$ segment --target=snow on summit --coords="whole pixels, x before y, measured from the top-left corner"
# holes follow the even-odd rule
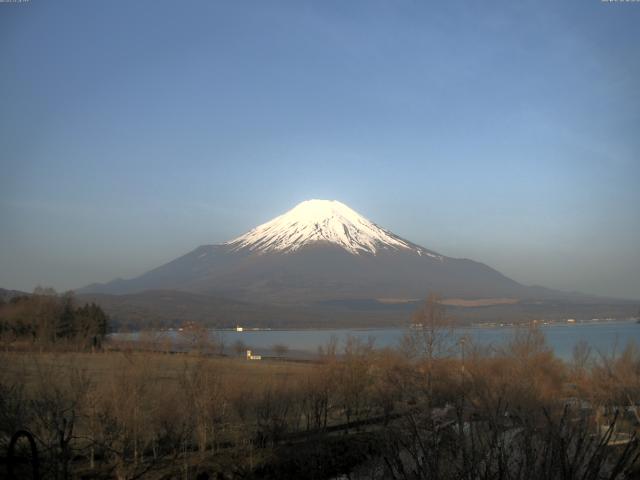
[[[287,212],[226,243],[235,250],[246,249],[261,252],[291,252],[315,242],[327,242],[337,245],[354,254],[367,253],[375,255],[378,250],[403,249],[415,251],[419,255],[431,253],[400,238],[370,221],[339,201],[323,200],[308,200],[299,204]]]

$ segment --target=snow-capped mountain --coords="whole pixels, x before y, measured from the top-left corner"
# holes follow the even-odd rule
[[[338,201],[309,200],[299,204],[287,212],[224,244],[203,245],[184,255],[135,278],[88,286],[78,292],[84,300],[97,302],[118,321],[143,323],[152,319],[170,324],[193,321],[222,326],[244,324],[293,327],[297,325],[334,326],[387,324],[407,321],[418,300],[433,292],[458,299],[497,299],[504,303],[506,310],[488,310],[483,307],[456,313],[485,321],[494,321],[498,318],[540,318],[546,314],[566,316],[570,310],[576,314],[611,316],[611,312],[620,312],[619,305],[594,307],[601,300],[585,299],[577,294],[568,294],[539,287],[523,286],[486,265],[472,260],[447,257],[410,242],[377,225]]]
[[[189,253],[138,277],[128,280],[115,280],[106,284],[95,284],[81,289],[80,293],[103,293],[120,294],[162,289],[225,296],[242,300],[284,303],[383,298],[408,299],[423,298],[428,292],[437,292],[443,295],[470,298],[495,297],[525,297],[530,293],[528,289],[484,264],[470,260],[447,257],[410,242],[377,225],[338,201],[309,200],[299,204],[287,212],[224,244],[201,246]]]
[[[302,202],[287,212],[226,243],[234,251],[247,250],[253,252],[292,252],[317,242],[325,242],[336,245],[353,254],[374,254],[383,250],[405,250],[420,255],[426,254],[438,259],[442,257],[409,242],[380,227],[339,201],[321,200],[314,199]]]

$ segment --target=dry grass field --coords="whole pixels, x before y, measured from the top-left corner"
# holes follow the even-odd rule
[[[149,382],[161,389],[173,388],[178,385],[185,372],[197,367],[216,372],[222,383],[226,384],[240,381],[248,385],[264,383],[268,379],[289,378],[294,379],[308,373],[312,367],[309,363],[272,360],[249,361],[241,357],[204,357],[199,355],[181,354],[168,354],[149,352],[126,352],[106,351],[97,353],[55,352],[36,353],[32,352],[10,352],[0,353],[0,362],[3,366],[0,377],[6,380],[17,380],[30,389],[46,375],[55,378],[81,373],[87,376],[96,384],[101,384],[123,371],[143,371]]]

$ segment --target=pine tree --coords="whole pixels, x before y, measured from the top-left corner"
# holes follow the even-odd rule
[[[76,309],[75,312],[76,336],[85,341],[87,346],[99,347],[103,339],[107,332],[108,324],[108,317],[99,306],[92,302]]]
[[[61,312],[56,323],[55,333],[56,339],[69,338],[73,337],[75,333],[73,301],[72,295],[67,293],[61,298],[62,306]]]

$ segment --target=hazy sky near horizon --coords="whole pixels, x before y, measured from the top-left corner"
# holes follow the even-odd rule
[[[522,283],[640,300],[640,3],[607,3],[599,0],[462,2],[376,1],[58,1],[31,0],[27,3],[0,3],[0,287],[30,290],[39,283],[63,290],[114,278],[135,276],[202,245],[228,240],[310,198],[337,199],[399,235],[443,254],[482,261]]]

